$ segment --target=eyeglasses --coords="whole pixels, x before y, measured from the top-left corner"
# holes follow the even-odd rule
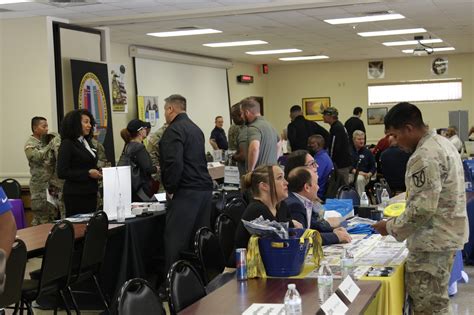
[[[306,167],[318,168],[316,167],[318,166],[316,161],[314,160],[311,161],[305,164]]]

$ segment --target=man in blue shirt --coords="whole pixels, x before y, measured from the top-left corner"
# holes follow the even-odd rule
[[[225,131],[223,128],[224,121],[222,116],[217,116],[215,119],[215,128],[212,130],[210,138],[210,143],[214,150],[228,150],[228,141],[226,136]]]
[[[355,181],[355,187],[360,196],[365,190],[365,186],[369,183],[371,177],[375,174],[376,170],[376,166],[375,159],[373,155],[370,150],[365,147],[365,133],[359,130],[355,130],[353,134],[353,148],[352,155],[353,161],[351,173],[349,177],[349,182],[354,182],[354,176],[358,174],[357,178]]]
[[[333,169],[333,163],[326,150],[324,149],[325,145],[325,140],[323,136],[319,135],[313,135],[308,138],[308,147],[311,152],[309,153],[314,154],[314,158],[318,166],[317,170],[318,178],[318,183],[319,189],[317,193],[318,197],[323,201],[327,188],[327,182],[330,174]]]

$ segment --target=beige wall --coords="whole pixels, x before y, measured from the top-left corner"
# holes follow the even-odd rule
[[[384,60],[385,78],[378,80],[367,80],[367,61],[329,62],[320,62],[283,65],[271,65],[266,84],[266,116],[274,125],[277,130],[284,128],[289,123],[289,108],[294,104],[301,104],[302,98],[309,97],[330,96],[331,104],[339,109],[340,120],[344,122],[352,113],[352,109],[356,106],[361,106],[364,110],[362,117],[366,125],[369,143],[374,142],[383,136],[383,125],[375,125],[367,126],[367,117],[366,112],[368,99],[367,90],[368,83],[387,82],[396,82],[404,80],[422,80],[438,78],[463,78],[463,101],[418,104],[423,113],[425,121],[433,128],[448,127],[448,110],[469,110],[469,122],[471,126],[474,122],[474,97],[473,93],[474,81],[474,54],[451,54],[447,56],[449,62],[449,69],[446,75],[436,77],[430,73],[430,65],[433,57],[415,57]],[[322,125],[328,128],[322,121]]]
[[[257,65],[241,63],[236,62],[232,68],[228,70],[228,79],[230,94],[230,105],[234,104],[246,97],[253,96],[260,96],[264,97],[264,109],[267,110],[267,101],[265,97],[266,89],[267,75],[261,73],[261,65]],[[242,83],[238,83],[236,77],[239,75],[250,75],[254,77],[254,83],[248,84]]]
[[[53,86],[54,82],[54,71],[51,67],[52,63],[51,44],[50,19],[45,17],[37,17],[33,18],[0,20],[0,52],[1,85],[0,104],[0,143],[1,147],[0,166],[0,178],[9,177],[17,178],[22,182],[27,182],[29,177],[28,166],[23,150],[23,146],[27,138],[31,133],[30,123],[32,116],[43,116],[54,122],[56,118],[55,99]]]
[[[126,68],[126,72],[125,76],[127,93],[128,109],[128,113],[112,113],[115,154],[116,160],[118,161],[122,151],[124,143],[120,135],[120,130],[126,127],[127,123],[132,119],[137,117],[136,93],[135,88],[135,82],[132,58],[129,57],[128,50],[128,45],[115,43],[111,43],[110,48],[110,54],[111,60],[108,64],[123,64]]]

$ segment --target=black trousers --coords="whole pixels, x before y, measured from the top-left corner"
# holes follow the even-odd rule
[[[81,194],[68,194],[64,193],[64,201],[66,214],[66,218],[76,214],[79,214],[95,212],[97,209],[97,193]]]
[[[165,268],[165,272],[168,272],[173,263],[179,260],[181,251],[189,249],[195,234],[198,229],[204,226],[210,227],[210,218],[212,191],[202,191],[179,189],[174,195],[167,210],[166,217],[166,224],[164,234],[165,257],[166,261]]]

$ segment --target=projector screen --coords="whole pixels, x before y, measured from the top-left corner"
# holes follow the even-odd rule
[[[204,134],[206,146],[206,151],[212,152],[212,148],[209,143],[210,133],[215,126],[214,122],[216,116],[223,116],[224,120],[224,130],[227,132],[230,125],[229,101],[226,70],[224,69],[186,64],[164,61],[139,58],[135,58],[135,64],[137,91],[137,96],[153,97],[157,97],[158,113],[157,124],[152,128],[155,130],[162,126],[165,121],[163,106],[165,98],[172,94],[180,94],[186,98],[187,102],[187,113],[191,120],[199,126]]]

